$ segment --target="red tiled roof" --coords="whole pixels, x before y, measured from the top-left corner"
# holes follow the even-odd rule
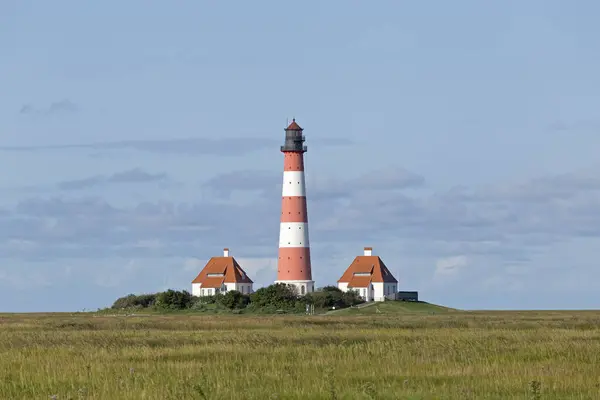
[[[215,279],[220,279],[222,283],[254,283],[252,281],[234,258],[235,257],[226,257],[222,256],[220,257],[213,257],[210,259],[202,270],[192,282],[193,283],[201,283],[203,288],[204,287]],[[223,276],[208,276],[208,274],[223,274]]]
[[[224,277],[206,277],[202,282],[201,288],[219,288],[223,285]]]
[[[371,276],[353,276],[348,284],[348,288],[352,288],[361,287],[359,288],[368,287],[371,283]]]
[[[293,119],[291,124],[285,129],[288,130],[302,130],[302,128],[296,123],[295,119]]]
[[[357,256],[338,281],[339,282],[347,282],[349,283],[356,279],[365,277],[370,279],[370,282],[380,282],[397,283],[398,281],[393,276],[383,261],[377,256]],[[354,273],[359,273],[363,274],[370,273],[370,276],[355,276]]]

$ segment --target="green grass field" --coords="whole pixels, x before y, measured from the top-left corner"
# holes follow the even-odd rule
[[[600,393],[600,312],[463,312],[448,310],[432,314],[426,304],[407,305],[421,310],[399,310],[408,304],[379,304],[381,313],[375,313],[374,305],[361,310],[358,315],[337,314],[314,316],[180,315],[116,316],[89,314],[60,314],[0,315],[0,399],[109,399],[551,399],[599,399]]]

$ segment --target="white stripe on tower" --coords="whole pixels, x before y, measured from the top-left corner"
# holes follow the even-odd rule
[[[280,233],[279,246],[280,248],[291,247],[309,247],[308,227],[308,223],[304,222],[282,222],[280,225]]]
[[[284,171],[283,178],[283,182],[282,197],[305,197],[306,195],[305,182],[304,171]]]

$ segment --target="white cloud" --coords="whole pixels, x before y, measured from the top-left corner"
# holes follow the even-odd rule
[[[479,285],[480,289],[484,291],[489,290],[495,291],[512,292],[517,292],[522,291],[525,287],[524,282],[520,280],[513,276],[494,275],[484,279]]]
[[[138,260],[131,259],[124,265],[113,265],[109,267],[94,271],[94,283],[100,287],[111,288],[118,287],[127,282],[134,279],[141,273],[143,272],[143,266]]]
[[[31,270],[27,271],[15,270],[0,270],[0,286],[4,286],[7,288],[22,290],[29,290],[50,287],[56,282],[56,277],[42,271]]]
[[[276,278],[277,270],[277,258],[246,258],[244,257],[240,258],[236,257],[236,259],[240,265],[246,272],[254,282],[255,291],[259,287],[271,285]]]
[[[202,268],[206,265],[207,260],[203,260],[196,258],[186,258],[183,263],[183,270],[190,273],[191,274],[196,274],[200,272]]]
[[[459,273],[461,269],[462,269],[468,265],[468,261],[467,257],[463,255],[458,255],[460,256],[455,256],[438,259],[436,263],[435,276],[439,276],[441,275],[445,276],[450,275],[455,275]]]

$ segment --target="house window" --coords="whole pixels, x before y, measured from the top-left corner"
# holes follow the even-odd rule
[[[305,293],[305,286],[302,285],[301,288],[301,294],[304,295]]]

